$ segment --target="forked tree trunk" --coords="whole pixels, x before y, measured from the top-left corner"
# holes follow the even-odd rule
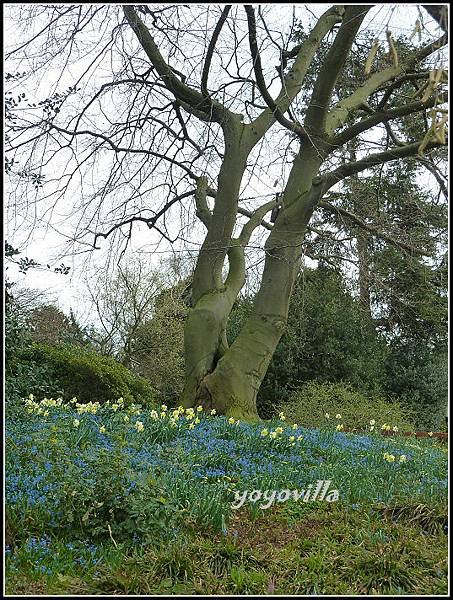
[[[296,159],[284,193],[283,206],[266,243],[266,258],[260,289],[255,299],[253,312],[230,347],[226,345],[225,329],[233,303],[242,284],[233,292],[227,284],[223,290],[209,293],[200,298],[193,309],[186,325],[185,336],[186,382],[183,399],[185,407],[200,404],[207,410],[214,409],[220,414],[248,421],[258,420],[256,402],[257,394],[278,343],[285,329],[291,292],[298,271],[304,235],[320,192],[312,182],[319,168],[320,157],[309,151]],[[232,264],[230,260],[230,276]]]

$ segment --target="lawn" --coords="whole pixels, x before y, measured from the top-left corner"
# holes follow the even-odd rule
[[[447,594],[447,449],[434,440],[380,436],[380,422],[366,436],[341,432],[341,418],[322,429],[304,429],[281,418],[253,425],[196,410],[186,411],[166,408],[146,409],[120,401],[105,406],[29,398],[22,405],[9,408],[6,425],[6,495],[12,540],[6,551],[7,593],[12,594],[272,594]],[[330,489],[338,490],[338,500],[331,502],[293,497],[292,492],[316,488],[317,481],[330,481]],[[267,509],[262,498],[248,499],[253,490],[276,492]]]

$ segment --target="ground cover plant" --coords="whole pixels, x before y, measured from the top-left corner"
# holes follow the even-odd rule
[[[36,399],[32,396],[9,407],[6,430],[8,541],[6,563],[7,593],[160,593],[340,593],[446,593],[446,503],[447,473],[446,448],[432,440],[380,436],[380,428],[395,428],[397,424],[376,422],[371,414],[366,436],[344,433],[342,415],[333,413],[319,429],[308,429],[288,421],[282,413],[274,420],[251,424],[195,409],[142,407],[120,399],[103,405],[58,399]],[[340,494],[337,502],[295,500],[275,501],[265,510],[258,502],[246,501],[235,511],[234,502],[247,490],[304,490],[319,480],[330,480]]]

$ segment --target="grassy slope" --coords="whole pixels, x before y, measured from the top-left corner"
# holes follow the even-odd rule
[[[418,441],[288,427],[284,422],[265,423],[267,430],[284,429],[274,440],[261,436],[262,426],[228,423],[224,418],[200,416],[200,424],[180,415],[172,428],[167,410],[162,417],[137,409],[93,409],[93,413],[78,414],[75,408],[29,405],[29,413],[22,406],[8,415],[7,442],[7,497],[15,545],[7,554],[7,593],[108,593],[135,594],[220,593],[333,594],[393,593],[446,594],[446,538],[444,530],[446,507],[446,451],[432,440]],[[258,489],[302,489],[318,479],[331,479],[341,498],[338,503],[287,501],[263,510],[247,502],[238,512],[230,508],[235,491]],[[392,463],[384,459],[385,451],[396,457]],[[149,506],[143,513],[133,507]]]

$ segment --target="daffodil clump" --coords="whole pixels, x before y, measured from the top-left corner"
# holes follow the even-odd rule
[[[295,446],[296,442],[300,442],[304,439],[302,435],[294,436],[293,432],[299,428],[296,422],[294,424],[286,426],[279,425],[273,429],[263,428],[260,432],[260,437],[264,438],[268,438],[270,440],[279,440],[280,442],[287,443],[291,447]],[[280,422],[283,423],[287,419],[283,412],[280,412],[278,417]]]
[[[345,430],[344,424],[338,421],[342,421],[342,416],[339,412],[335,416],[337,423],[335,426],[335,430],[340,432]],[[399,429],[397,425],[393,426],[387,423],[383,423],[381,427],[381,431],[393,431],[394,433],[398,433]],[[372,418],[369,420],[369,424],[366,430],[372,433],[376,430],[376,420]],[[331,417],[329,413],[325,413],[324,417],[328,423]]]
[[[392,454],[385,452],[383,455],[384,460],[388,462],[394,462],[396,461],[402,463],[407,461],[407,456],[403,454],[399,456],[398,461],[396,456]]]

